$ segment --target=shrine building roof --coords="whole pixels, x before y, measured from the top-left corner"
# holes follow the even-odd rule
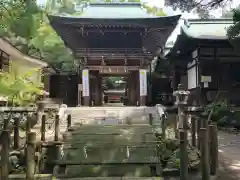
[[[83,11],[81,15],[81,18],[94,18],[98,19],[102,18],[107,19],[126,18],[126,19],[133,18],[151,18],[155,16],[146,12],[141,6],[141,4],[137,3],[92,3],[93,4],[89,4]]]
[[[141,20],[147,19],[151,19],[158,20],[156,19],[168,20],[172,20],[170,19],[177,21],[180,17],[180,15],[174,16],[157,16],[149,13],[144,9],[140,3],[108,3],[104,2],[106,3],[90,3],[84,7],[81,14],[79,15],[74,15],[74,14],[70,16],[62,15],[49,15],[49,18],[51,22],[56,21],[69,21],[71,18],[74,23],[75,21],[73,20],[82,20],[82,21],[86,20],[90,23],[103,20],[132,20],[143,19]]]
[[[80,15],[48,15],[51,24],[55,30],[56,28],[57,32],[61,25],[83,25],[88,26],[95,25],[99,24],[107,26],[111,25],[112,26],[121,24],[122,26],[127,25],[132,25],[132,27],[156,27],[173,26],[175,27],[181,15],[167,16],[156,16],[149,13],[142,7],[140,3],[91,3],[86,7],[85,7]]]
[[[146,49],[146,52],[157,53],[157,50],[165,44],[168,37],[176,26],[181,15],[167,16],[156,16],[149,13],[142,7],[140,3],[91,3],[82,8],[82,13],[76,15],[72,14],[72,15],[48,15],[51,25],[62,39],[67,46],[75,52],[76,56],[78,56],[78,52],[82,49],[87,48],[86,46],[89,37],[89,33],[94,33],[98,31],[107,38],[104,34],[109,31],[126,32],[126,36],[130,32],[136,31],[137,33],[141,34],[142,42],[142,49]],[[94,35],[91,35],[92,40]],[[132,41],[136,41],[133,38]]]
[[[233,26],[233,20],[231,19],[209,19],[205,20],[199,19],[190,19],[184,21],[184,25],[182,27],[182,34],[183,34],[190,38],[203,39],[208,39],[212,40],[216,39],[228,39],[227,34],[227,30],[232,24]]]
[[[181,31],[172,47],[171,47],[170,51],[166,53],[166,57],[171,56],[178,56],[182,54],[187,53],[192,50],[196,48],[196,46],[200,45],[201,44],[205,44],[210,46],[214,44],[215,45],[219,45],[229,43],[228,41],[227,30],[232,24],[233,26],[233,20],[231,19],[188,19],[190,20],[185,20],[183,25],[181,27]]]

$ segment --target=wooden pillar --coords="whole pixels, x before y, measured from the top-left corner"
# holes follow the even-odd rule
[[[14,118],[14,149],[19,149],[20,145],[19,143],[20,143],[19,135],[20,121],[18,118]]]
[[[82,104],[82,82],[81,80],[78,84],[78,106],[81,106]]]
[[[138,78],[139,86],[139,104],[140,106],[144,106],[146,105],[147,91],[147,73],[146,69],[140,69],[138,75],[139,73],[137,80]]]
[[[83,71],[82,69],[82,89],[83,101],[83,105],[86,106],[90,106],[90,74],[88,69],[84,69]]]
[[[99,87],[99,94],[100,98],[99,100],[99,104],[101,107],[103,100],[103,96],[102,83],[102,75],[101,77],[99,73],[99,77],[98,81],[99,85],[98,83]]]
[[[129,99],[130,95],[129,91],[130,93],[129,88],[130,87],[129,84],[130,83],[129,74],[126,79],[126,95],[125,93],[126,97],[124,98],[126,98],[124,102],[125,103],[123,104],[128,106],[129,104]]]
[[[101,88],[101,78],[99,72],[96,73],[95,86],[95,105],[97,106],[101,106],[102,104],[102,100],[101,95],[102,97]]]
[[[132,105],[132,101],[133,97],[132,94],[133,96],[132,92],[132,88],[133,84],[131,83],[132,81],[132,74],[133,76],[132,72],[130,72],[128,78],[128,105],[132,106],[130,105]]]
[[[129,87],[129,105],[133,106],[137,105],[137,100],[136,96],[137,98],[136,94],[137,90],[136,92],[137,88],[136,90],[137,86],[137,83],[133,83],[136,82],[136,75],[135,71],[131,71],[129,75],[129,85],[128,83]]]
[[[89,85],[90,83],[90,97],[89,95],[90,99],[90,106],[94,106],[95,104],[95,94],[94,96],[95,92],[96,81],[95,76],[92,76],[92,71],[90,74]]]
[[[43,81],[44,89],[45,91],[50,93],[50,80],[51,72],[50,68],[45,67],[41,69],[41,72],[43,76]]]

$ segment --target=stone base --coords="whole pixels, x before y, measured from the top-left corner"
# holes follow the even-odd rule
[[[146,106],[146,96],[140,96],[139,101],[139,105],[142,106]]]
[[[90,106],[91,105],[90,102],[90,97],[89,96],[85,96],[84,98],[83,96],[83,106]]]

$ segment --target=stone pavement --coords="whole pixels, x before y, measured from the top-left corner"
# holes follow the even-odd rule
[[[232,134],[219,131],[219,163],[220,161],[219,170],[219,180],[240,180],[240,134]]]

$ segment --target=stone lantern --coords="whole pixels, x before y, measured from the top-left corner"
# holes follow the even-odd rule
[[[176,98],[176,102],[174,103],[178,106],[180,106],[183,105],[181,106],[187,105],[188,101],[188,100],[190,93],[189,91],[184,90],[184,86],[181,84],[178,85],[178,90],[173,92],[173,96],[177,97]]]
[[[179,84],[178,86],[178,90],[173,93],[173,96],[177,97],[176,98],[175,104],[178,106],[178,116],[179,124],[179,128],[183,129],[187,129],[188,125],[184,110],[184,107],[187,105],[188,101],[188,100],[190,93],[189,91],[184,90],[184,88],[182,84]]]

